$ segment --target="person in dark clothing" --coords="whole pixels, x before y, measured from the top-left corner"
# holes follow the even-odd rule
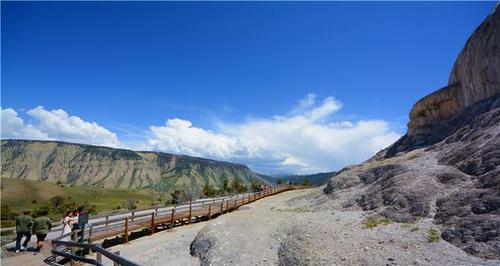
[[[39,214],[42,215],[34,220],[33,233],[36,235],[37,239],[37,247],[36,251],[39,252],[43,245],[45,238],[51,229],[52,228],[52,224],[51,219],[47,217],[48,213],[49,212],[44,210]]]
[[[86,225],[88,222],[89,216],[87,212],[85,211],[83,206],[80,206],[77,211],[78,211],[78,224],[77,228],[81,230],[78,234],[79,238],[79,242],[83,242],[84,240],[84,233]]]
[[[18,253],[21,250],[26,250],[29,242],[31,238],[31,234],[33,223],[33,218],[29,215],[31,211],[25,211],[24,210],[23,215],[16,217],[16,251],[14,252]],[[21,248],[21,241],[23,237],[24,235],[26,238],[24,242],[23,241],[23,245]]]

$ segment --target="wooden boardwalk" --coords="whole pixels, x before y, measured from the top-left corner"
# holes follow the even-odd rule
[[[217,216],[236,210],[241,206],[269,196],[290,190],[303,188],[302,186],[280,185],[279,186],[268,188],[263,191],[229,197],[201,201],[162,210],[152,209],[152,212],[148,213],[143,212],[139,215],[130,214],[124,217],[114,218],[107,217],[102,221],[91,223],[88,230],[85,233],[85,238],[88,243],[70,242],[69,236],[62,236],[52,240],[52,256],[46,257],[45,262],[51,265],[58,265],[70,262],[71,265],[75,265],[79,262],[84,262],[96,265],[101,265],[103,255],[112,260],[115,265],[137,266],[138,264],[127,260],[119,255],[111,253],[100,245],[93,244],[95,242],[115,237],[115,244],[129,242],[132,233],[140,231],[142,235],[147,234],[153,234],[160,229],[170,228],[175,226],[179,226],[203,220],[209,220]],[[83,255],[90,250],[96,252],[96,258],[92,259]],[[76,232],[72,232],[73,238],[76,239]]]
[[[76,265],[80,259],[85,260],[91,260],[95,262],[90,264],[100,265],[103,254],[110,253],[106,249],[102,249],[101,245],[93,245],[93,243],[99,242],[107,239],[114,238],[120,243],[127,243],[131,238],[131,233],[140,231],[142,235],[147,234],[153,234],[159,230],[192,223],[204,220],[209,220],[215,217],[235,210],[242,206],[263,198],[289,190],[302,188],[302,186],[279,185],[275,187],[269,188],[262,191],[229,197],[206,200],[173,207],[174,208],[152,209],[150,213],[143,211],[138,215],[132,213],[125,216],[120,214],[115,218],[108,216],[96,222],[91,223],[89,227],[85,232],[85,237],[87,244],[81,244],[67,240],[64,240],[70,236],[60,237],[45,241],[53,243],[47,243],[41,253],[34,255],[30,251],[29,253],[17,254],[7,258],[2,258],[2,265],[60,265],[59,263],[71,262],[70,265]],[[84,252],[82,249],[74,247],[74,245],[81,246],[85,245],[87,250],[92,249],[101,250],[101,253],[96,253],[96,260],[84,257],[78,257],[79,252]],[[117,255],[112,255],[116,261],[127,260]],[[131,261],[130,263],[118,263],[114,265],[137,265]],[[73,236],[76,237],[76,232],[72,232]]]
[[[132,232],[147,229],[152,234],[159,228],[167,228],[187,224],[201,220],[209,220],[216,216],[236,210],[241,206],[269,196],[289,190],[299,188],[295,186],[284,185],[266,189],[260,192],[251,193],[243,196],[239,195],[230,198],[214,200],[208,202],[192,203],[175,207],[168,211],[160,212],[154,212],[138,215],[132,215],[122,218],[111,219],[91,224],[86,233],[86,237],[90,244],[96,241],[115,236],[122,236],[126,244],[129,240],[129,236]]]

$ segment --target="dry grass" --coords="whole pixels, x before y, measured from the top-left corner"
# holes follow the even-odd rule
[[[435,229],[434,228],[430,228],[428,232],[428,241],[432,243],[439,242],[441,239],[440,233]]]
[[[365,228],[374,228],[380,225],[387,225],[392,223],[393,222],[389,219],[384,217],[369,217],[363,221]]]

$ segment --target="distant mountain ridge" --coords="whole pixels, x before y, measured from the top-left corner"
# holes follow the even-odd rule
[[[1,178],[9,178],[39,180],[54,182],[60,182],[67,185],[115,188],[150,188],[155,187],[167,192],[177,189],[182,189],[195,194],[200,194],[203,187],[208,184],[216,188],[221,188],[226,180],[230,183],[237,179],[241,184],[248,186],[254,181],[268,183],[259,176],[244,165],[202,158],[157,152],[137,151],[55,141],[17,140],[1,140]]]
[[[316,186],[320,186],[324,184],[337,173],[335,172],[324,172],[322,173],[309,174],[301,175],[291,175],[275,176],[271,176],[259,174],[261,178],[262,178],[272,183],[275,183],[279,181],[277,180],[281,180],[285,182],[297,183],[298,184],[303,184],[306,178],[308,179],[311,185]]]

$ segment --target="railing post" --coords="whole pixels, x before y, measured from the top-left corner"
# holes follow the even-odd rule
[[[237,206],[237,199],[235,199],[234,202],[234,210],[236,210]]]
[[[174,219],[175,209],[175,205],[171,211],[171,219],[170,223],[173,228],[174,225]]]
[[[210,220],[211,216],[211,204],[209,204],[208,213],[208,220]]]
[[[105,226],[107,227],[108,226],[109,216],[108,214],[106,217],[106,221]]]
[[[119,266],[118,262],[115,262],[114,260],[113,265],[114,266]],[[120,255],[120,251],[116,251],[116,252],[113,253],[117,255],[119,256]]]
[[[76,242],[77,238],[77,231],[73,231],[71,234],[71,240],[72,242]],[[77,254],[76,253],[76,247],[72,246],[70,248],[70,253],[73,255]],[[70,265],[73,266],[75,265],[75,262],[72,258],[70,261]]]
[[[135,211],[132,211],[131,221],[135,220],[134,219]]]
[[[102,263],[102,254],[99,252],[97,252],[96,255],[96,261],[100,263]]]
[[[226,213],[230,212],[229,211],[229,201],[230,200],[226,201]]]
[[[155,220],[154,222],[155,213],[151,213],[151,236],[154,232]]]
[[[192,215],[192,201],[190,201],[189,206],[189,219],[188,223],[190,224],[191,223]]]
[[[89,227],[89,231],[88,244],[91,245],[92,245],[92,238],[93,230],[93,226],[91,226]],[[89,255],[93,254],[92,253],[92,249],[89,249]]]
[[[125,243],[128,243],[128,217],[125,218],[124,233]]]

